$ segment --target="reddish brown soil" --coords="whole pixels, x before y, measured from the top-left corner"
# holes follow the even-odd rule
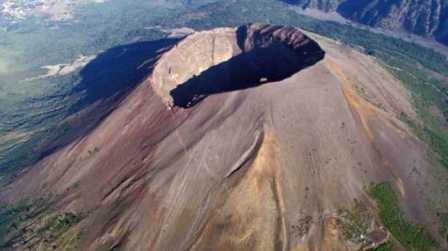
[[[159,65],[169,65],[174,56],[190,50],[176,51],[191,45],[203,58],[196,59],[204,69],[175,66],[180,70],[188,68],[189,72],[173,72],[177,77],[166,86],[162,83],[153,82],[169,76],[164,75],[152,76],[142,83],[93,131],[41,161],[13,184],[2,196],[11,200],[26,196],[40,196],[50,193],[62,195],[59,205],[61,209],[90,213],[81,223],[87,233],[81,243],[83,251],[115,248],[122,250],[356,250],[359,246],[345,241],[335,222],[338,209],[351,207],[355,198],[368,205],[373,205],[366,195],[366,189],[372,182],[391,181],[401,193],[404,205],[422,223],[429,223],[422,197],[430,192],[433,198],[443,198],[442,191],[437,189],[439,180],[446,177],[430,175],[437,168],[427,158],[425,147],[397,117],[402,112],[415,116],[408,94],[398,82],[372,58],[321,37],[311,35],[320,45],[326,53],[325,59],[283,79],[243,89],[225,91],[208,95],[200,102],[186,109],[166,106],[169,92],[183,81],[235,56],[234,28],[214,31],[198,33],[186,39],[160,59]],[[233,46],[222,45],[221,60],[205,60],[210,54],[201,54],[201,48],[209,48],[194,41],[219,43],[220,35]],[[311,218],[309,228],[294,228],[307,217]],[[305,36],[295,29],[291,36]],[[254,31],[271,27],[253,26]],[[168,74],[159,68],[156,74]],[[413,166],[418,172],[410,173]]]

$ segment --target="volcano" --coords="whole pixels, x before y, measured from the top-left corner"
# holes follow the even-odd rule
[[[172,46],[160,51],[144,81],[137,85],[95,128],[43,159],[23,173],[1,193],[2,200],[12,202],[25,197],[50,198],[46,207],[36,213],[27,229],[38,229],[55,216],[69,218],[65,232],[41,238],[26,231],[11,241],[13,247],[36,247],[42,245],[62,250],[72,248],[76,250],[365,250],[377,247],[391,239],[390,231],[381,218],[379,206],[367,190],[369,186],[388,182],[395,192],[404,215],[425,227],[438,238],[434,219],[423,198],[429,194],[433,200],[443,200],[444,196],[439,187],[440,181],[448,179],[426,155],[426,146],[400,118],[404,114],[412,118],[416,116],[408,91],[374,58],[335,41],[290,27],[260,24],[251,24],[235,28],[221,28],[193,33]]]

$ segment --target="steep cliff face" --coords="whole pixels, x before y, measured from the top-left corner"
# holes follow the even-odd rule
[[[170,105],[185,107],[193,105],[208,95],[254,87],[267,82],[280,81],[317,62],[324,57],[324,53],[318,44],[293,28],[274,26],[255,25],[249,26],[244,26],[237,28],[225,28],[193,34],[187,39],[179,43],[175,49],[164,54],[158,62],[152,75],[152,81],[156,83],[155,90]],[[197,50],[197,46],[201,46],[201,50]]]
[[[401,30],[427,37],[433,37],[443,43],[448,43],[448,2],[441,0],[394,0],[390,1],[384,0],[298,0],[285,0],[285,2],[296,4],[305,8],[315,8],[326,11],[336,10],[343,16],[348,19],[364,24],[375,27],[381,27],[394,30]]]
[[[314,8],[322,10],[327,11],[335,10],[342,0],[284,0],[285,2],[301,6],[304,8]]]
[[[366,190],[372,184],[388,181],[397,192],[400,204],[413,219],[427,225],[431,219],[424,202],[428,194],[437,201],[444,198],[437,179],[447,180],[446,173],[435,178],[433,162],[427,159],[424,146],[404,123],[397,119],[401,114],[415,115],[407,92],[393,76],[372,58],[330,40],[313,35],[314,40],[295,28],[254,24],[235,28],[224,28],[192,34],[157,57],[151,75],[93,130],[66,147],[45,158],[0,194],[2,200],[14,201],[25,196],[44,197],[52,193],[57,212],[56,225],[39,230],[35,222],[53,222],[34,215],[31,223],[9,242],[15,247],[33,249],[46,246],[58,250],[68,249],[66,244],[74,242],[75,250],[316,250],[326,251],[359,250],[377,246],[390,237],[378,215],[378,208]]]
[[[344,2],[339,6],[338,11],[344,16],[350,19],[372,26],[379,26],[394,29],[402,29],[423,36],[432,36],[443,39],[444,35],[443,33],[447,31],[448,11],[448,3],[443,0],[397,0],[393,1],[375,0],[374,1],[368,0],[349,0]]]

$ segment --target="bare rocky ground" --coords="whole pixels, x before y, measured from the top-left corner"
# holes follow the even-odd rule
[[[375,33],[381,34],[413,43],[417,44],[424,47],[432,49],[448,57],[448,48],[443,44],[438,42],[433,38],[424,37],[409,33],[403,30],[390,30],[378,27],[372,27],[354,22],[350,20],[345,18],[338,13],[334,11],[330,12],[325,12],[317,9],[313,9],[309,8],[304,9],[300,7],[292,7],[290,8],[302,15],[310,16],[310,17],[325,21],[330,21],[338,23],[343,24],[362,29],[368,30]]]
[[[399,192],[406,212],[434,232],[433,220],[424,197],[443,201],[444,195],[439,184],[448,178],[427,156],[425,146],[398,117],[403,113],[415,117],[409,93],[373,58],[317,35],[309,34],[319,45],[296,29],[258,25],[237,28],[224,28],[192,34],[160,56],[152,74],[142,83],[94,130],[41,161],[18,179],[0,196],[9,202],[28,195],[39,197],[51,193],[57,195],[56,203],[61,211],[88,212],[74,231],[84,231],[80,250],[362,250],[366,243],[347,240],[337,223],[339,210],[361,204],[368,208],[368,234],[387,237],[377,216],[375,203],[367,196],[366,187],[384,181],[390,181]],[[292,68],[277,67],[286,60]],[[228,73],[231,82],[220,81]]]

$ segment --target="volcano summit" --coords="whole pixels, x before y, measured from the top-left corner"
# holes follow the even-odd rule
[[[294,28],[255,24],[236,28],[225,28],[196,33],[181,42],[174,48],[162,56],[154,70],[153,79],[156,88],[162,97],[174,105],[185,107],[210,94],[239,90],[257,86],[265,82],[280,81],[287,78],[322,59],[325,54],[318,44]]]
[[[337,42],[312,34],[306,35],[296,28],[257,24],[235,28],[222,28],[194,33],[161,52],[151,67],[151,73],[93,130],[42,160],[19,177],[1,195],[2,199],[14,202],[26,195],[41,198],[51,195],[47,206],[39,211],[27,228],[40,229],[39,222],[63,215],[76,215],[64,232],[47,239],[24,232],[25,243],[19,236],[11,240],[12,245],[23,247],[52,246],[62,250],[75,247],[80,250],[364,250],[379,246],[391,239],[390,226],[381,216],[383,208],[369,191],[371,186],[386,184],[394,191],[398,208],[414,222],[430,233],[428,240],[432,244],[441,239],[433,222],[434,216],[423,198],[442,202],[445,195],[439,185],[448,178],[426,154],[426,147],[399,118],[403,113],[412,118],[416,116],[407,90],[373,58]],[[408,244],[397,243],[405,251]]]

